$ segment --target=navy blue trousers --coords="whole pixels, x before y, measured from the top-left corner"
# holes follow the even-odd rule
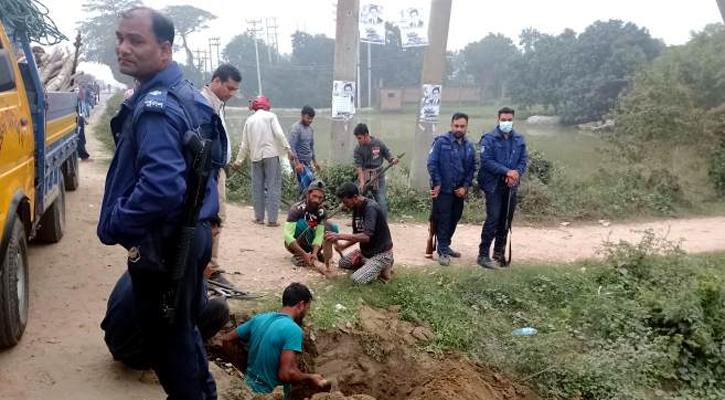
[[[505,228],[508,204],[509,189],[506,187],[497,187],[494,191],[485,193],[486,203],[486,219],[483,225],[481,235],[481,241],[479,247],[479,256],[484,256],[489,257],[492,243],[495,241],[494,248],[494,256],[498,257],[502,257],[504,253],[507,240],[508,232]],[[517,202],[516,195],[516,191],[511,191],[511,201],[509,215],[509,225],[512,221]]]
[[[180,286],[181,306],[176,313],[176,322],[170,326],[164,318],[162,310],[163,296],[169,287],[169,280],[164,272],[146,268],[139,268],[129,260],[129,270],[132,281],[137,314],[142,332],[147,341],[146,352],[150,357],[151,365],[167,395],[167,400],[215,400],[217,396],[215,382],[208,368],[208,362],[201,335],[195,321],[205,304],[203,271],[211,256],[211,228],[207,223],[197,225],[185,275]],[[173,240],[169,240],[166,248],[171,255],[177,246]]]
[[[433,217],[436,223],[437,251],[439,255],[444,255],[449,254],[451,241],[456,229],[457,225],[461,218],[464,207],[464,199],[459,197],[452,193],[439,193],[433,203]]]

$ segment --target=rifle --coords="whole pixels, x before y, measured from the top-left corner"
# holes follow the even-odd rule
[[[212,171],[211,141],[207,139],[202,139],[199,134],[193,131],[187,131],[183,138],[184,148],[188,150],[192,157],[191,170],[187,182],[186,198],[182,218],[183,223],[178,238],[178,247],[168,270],[171,282],[170,289],[164,294],[162,308],[165,320],[171,325],[175,323],[178,312],[182,306],[182,286],[195,234],[199,213],[202,207],[207,184]]]
[[[429,218],[428,237],[426,243],[425,258],[433,258],[433,253],[437,246],[437,238],[436,234],[437,226],[437,222],[435,216],[435,199],[433,199],[430,213]]]
[[[504,266],[509,266],[511,262],[512,258],[512,213],[511,206],[512,198],[514,191],[512,188],[509,188],[508,193],[507,207],[505,225],[505,229],[503,231],[507,233],[508,255],[508,259],[506,256],[506,247],[504,244],[504,254],[502,255],[501,264]]]
[[[206,280],[208,290],[226,298],[235,298],[249,300],[258,298],[263,297],[260,295],[252,295],[246,292],[244,292],[231,286],[209,279]]]

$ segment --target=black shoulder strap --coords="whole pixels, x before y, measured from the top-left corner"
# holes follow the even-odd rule
[[[169,88],[168,93],[174,96],[178,101],[187,119],[187,124],[191,130],[197,130],[200,126],[198,110],[194,101],[193,95],[193,91],[188,91],[192,95],[185,94],[178,90],[178,85],[184,84],[187,81],[183,81]]]

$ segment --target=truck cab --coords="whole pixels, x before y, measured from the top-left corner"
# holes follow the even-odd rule
[[[27,324],[29,306],[28,241],[33,240],[54,243],[62,239],[65,226],[65,191],[76,189],[79,183],[77,149],[77,102],[75,93],[47,93],[42,86],[29,42],[20,38],[11,38],[7,36],[0,21],[0,348],[12,346],[19,342]],[[20,62],[16,54],[24,55]]]

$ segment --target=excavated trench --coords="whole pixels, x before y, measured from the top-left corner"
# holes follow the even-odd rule
[[[320,373],[334,383],[331,391],[323,394],[308,388],[295,387],[292,392],[292,399],[333,400],[439,400],[446,399],[469,400],[538,400],[537,396],[529,389],[505,377],[500,373],[456,355],[434,356],[416,350],[416,346],[434,337],[428,329],[400,320],[397,309],[378,310],[363,306],[360,310],[360,325],[331,331],[313,332],[306,330],[303,354],[300,360],[300,367],[303,371]],[[246,350],[242,344],[230,350],[214,344],[209,349],[213,359],[221,358],[243,372],[246,363]],[[265,396],[252,396],[248,393],[227,395],[228,399],[282,399],[281,391]]]

